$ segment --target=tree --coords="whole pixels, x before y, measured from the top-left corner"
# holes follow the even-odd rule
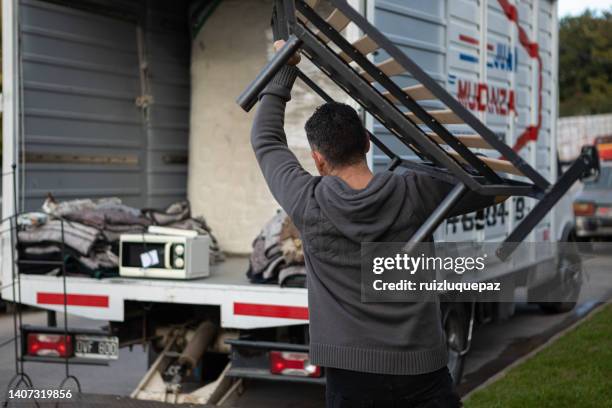
[[[612,112],[612,9],[597,14],[588,10],[579,16],[563,18],[560,22],[559,43],[559,78],[560,100],[560,116],[586,115]]]

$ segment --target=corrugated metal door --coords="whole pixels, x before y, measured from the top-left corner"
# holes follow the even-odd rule
[[[98,11],[86,11],[42,1],[20,0],[20,23],[23,90],[23,126],[20,150],[25,163],[21,174],[25,200],[24,209],[38,209],[49,192],[59,199],[117,196],[133,206],[160,206],[185,196],[185,160],[188,99],[188,62],[183,51],[189,44],[185,16],[183,37],[178,38],[170,33],[181,32],[168,18],[156,22],[150,32],[140,23],[143,14],[153,20],[156,13],[142,2],[108,2],[108,11],[122,3],[124,7],[115,14],[122,17],[110,17]],[[173,58],[180,51],[180,58]]]
[[[141,67],[145,67],[143,74],[146,79],[146,93],[152,95],[152,102],[146,114],[147,160],[146,164],[147,182],[147,207],[163,207],[169,203],[186,197],[187,164],[189,139],[190,81],[190,41],[187,23],[187,2],[146,0],[146,16],[143,28],[145,37]]]

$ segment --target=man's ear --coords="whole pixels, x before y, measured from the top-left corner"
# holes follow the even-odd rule
[[[323,156],[317,151],[312,149],[311,154],[311,155],[315,163],[315,165],[318,171],[321,175],[325,175],[326,173],[327,167],[326,162]]]

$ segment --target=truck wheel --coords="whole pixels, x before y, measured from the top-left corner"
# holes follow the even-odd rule
[[[446,337],[448,352],[448,368],[455,385],[459,384],[461,380],[466,356],[461,353],[466,349],[467,343],[468,317],[463,303],[446,303],[442,305],[442,322]]]
[[[538,303],[539,307],[545,312],[554,314],[565,313],[573,310],[576,305],[578,297],[580,293],[582,284],[582,266],[579,254],[565,254],[559,259],[558,272],[558,283],[560,286],[558,294],[561,301],[555,302],[546,302]]]

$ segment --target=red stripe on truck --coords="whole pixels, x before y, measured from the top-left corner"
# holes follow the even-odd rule
[[[66,294],[66,304],[70,306],[100,307],[105,308],[109,308],[109,296],[101,295],[71,294]],[[58,305],[64,305],[64,293],[38,292],[37,295],[37,304]]]
[[[287,306],[249,303],[240,303],[234,302],[234,314],[237,315],[249,316],[268,317],[283,318],[305,320],[309,319],[308,309],[307,307]]]
[[[479,40],[475,38],[464,34],[460,34],[459,37],[460,40],[470,44],[477,45],[479,45]]]

